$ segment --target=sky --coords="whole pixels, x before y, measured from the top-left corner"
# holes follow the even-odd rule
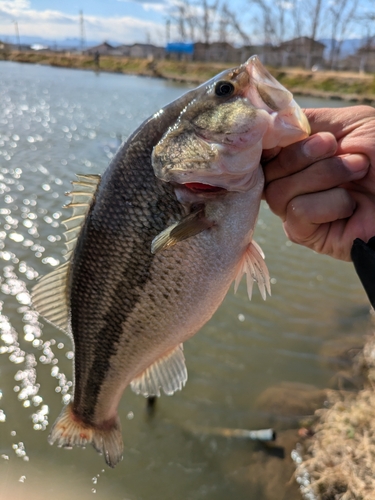
[[[85,36],[87,41],[101,42],[107,40],[117,44],[145,43],[149,41],[157,45],[164,45],[166,41],[166,22],[178,0],[35,0],[0,0],[0,38],[10,42],[17,43],[15,21],[17,22],[21,43],[23,37],[40,37],[60,43],[63,39],[80,37],[79,11],[83,11]],[[229,4],[232,11],[236,12],[242,27],[250,34],[257,22],[257,17],[253,3],[251,8],[251,0],[230,0]],[[277,5],[283,5],[286,11],[291,10],[292,0],[275,0]],[[360,5],[362,9],[372,4],[373,0],[360,0]],[[348,35],[349,38],[362,35],[353,29]],[[293,0],[304,6],[308,0]],[[177,33],[173,31],[172,23],[171,39],[177,38]],[[329,28],[321,35],[329,38]],[[328,4],[341,0],[322,0]],[[252,32],[252,40],[257,35]]]
[[[15,41],[15,25],[13,21],[17,21],[20,37],[22,43],[22,36],[35,36],[58,41],[67,38],[80,38],[79,12],[83,10],[85,35],[87,40],[111,40],[123,43],[146,42],[149,38],[155,43],[165,44],[165,25],[171,0],[78,0],[0,0],[0,35],[8,37],[9,41]]]

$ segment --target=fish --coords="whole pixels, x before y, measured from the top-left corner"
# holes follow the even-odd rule
[[[251,299],[253,283],[257,282],[263,299],[270,290],[270,279],[261,248],[252,238],[259,211],[264,181],[260,160],[263,148],[283,147],[307,137],[310,132],[308,121],[290,92],[274,79],[255,55],[242,65],[225,71],[177,99],[151,116],[123,143],[102,176],[91,174],[78,174],[66,206],[72,210],[71,216],[65,220],[66,262],[39,280],[32,290],[32,300],[35,308],[44,319],[69,334],[74,346],[74,391],[72,401],[65,406],[51,429],[48,442],[64,447],[93,445],[110,467],[116,466],[123,456],[122,431],[117,409],[124,390],[129,386],[133,391],[146,397],[168,395],[182,389],[188,379],[182,344],[197,333],[219,307],[232,283],[237,287],[243,275],[247,276],[247,290]]]

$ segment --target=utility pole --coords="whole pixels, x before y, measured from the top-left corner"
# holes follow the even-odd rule
[[[21,50],[20,43],[20,38],[19,33],[18,22],[16,21],[14,21],[16,36],[18,47],[19,52]]]
[[[167,19],[166,22],[166,42],[167,44],[170,43],[170,29],[171,23],[170,19]]]
[[[82,53],[85,47],[85,36],[84,19],[83,12],[81,9],[80,14],[80,41],[81,51]]]

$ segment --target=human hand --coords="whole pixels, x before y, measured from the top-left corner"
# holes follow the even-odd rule
[[[338,259],[350,261],[350,252],[354,238],[359,238],[367,242],[375,233],[375,109],[368,106],[356,106],[344,108],[305,109],[313,134],[307,139],[282,149],[264,151],[263,160],[266,184],[264,196],[272,211],[281,217],[285,231],[290,240]]]

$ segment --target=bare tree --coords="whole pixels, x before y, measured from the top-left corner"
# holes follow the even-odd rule
[[[263,41],[267,44],[278,45],[284,41],[290,34],[291,30],[291,13],[295,0],[291,2],[284,0],[249,0],[250,5],[257,6],[261,16],[261,22],[263,30]]]
[[[208,45],[212,39],[213,30],[215,21],[217,14],[218,9],[220,0],[214,0],[210,5],[207,0],[202,1],[203,14],[201,28],[204,43]]]
[[[194,42],[196,38],[196,32],[198,23],[197,22],[196,17],[195,8],[191,3],[186,0],[186,23],[188,27],[189,31],[189,35],[190,41]]]
[[[186,4],[183,0],[174,5],[174,8],[170,15],[171,21],[176,25],[178,36],[181,42],[185,42],[187,37],[186,36]]]
[[[338,60],[340,56],[341,48],[344,39],[351,27],[354,20],[358,5],[358,0],[334,0],[329,7],[331,30],[331,43],[329,59],[329,66],[334,70],[337,66]]]
[[[269,0],[250,0],[250,4],[256,5],[259,9],[261,14],[263,35],[263,40],[265,44],[274,44],[278,42],[277,37],[277,31],[275,22],[276,18],[274,11],[274,7],[273,3]]]
[[[311,68],[311,65],[314,47],[315,40],[320,26],[321,20],[322,4],[322,0],[310,0],[310,11],[312,23],[308,31],[310,40],[308,51],[306,59],[306,68]]]
[[[243,29],[235,13],[230,9],[225,1],[221,0],[180,0],[174,4],[174,8],[170,16],[171,21],[174,25],[180,40],[185,42],[188,37],[192,42],[201,41],[207,45],[215,40],[226,42],[234,38],[240,38],[246,46],[250,44],[250,38]]]
[[[303,31],[303,12],[301,12],[301,0],[291,0],[290,5],[291,3],[290,14],[290,19],[292,27],[293,38],[301,38]]]
[[[359,51],[359,71],[362,72],[366,71],[370,57],[371,53],[374,53],[375,45],[375,11],[371,12],[366,9],[365,13],[357,14],[354,21],[361,27],[361,30],[364,35],[363,37],[365,41]]]
[[[224,3],[222,10],[222,16],[231,27],[234,33],[240,37],[245,45],[249,46],[251,43],[250,37],[248,35],[242,28],[238,19],[235,13],[229,9],[228,5]]]

